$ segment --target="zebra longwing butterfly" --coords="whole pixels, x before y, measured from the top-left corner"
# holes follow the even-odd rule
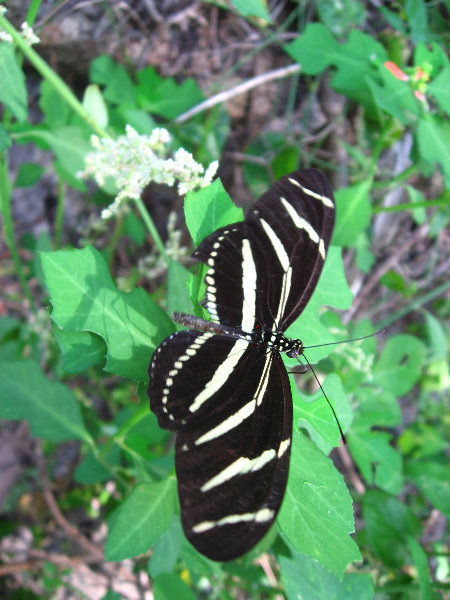
[[[148,390],[151,407],[161,427],[176,432],[175,462],[183,528],[187,537],[197,550],[213,560],[224,561],[237,558],[252,548],[270,528],[281,506],[287,482],[292,430],[292,398],[289,380],[280,352],[294,358],[302,354],[302,341],[287,339],[283,333],[301,313],[313,293],[323,266],[334,226],[335,210],[332,190],[325,176],[315,169],[297,171],[280,179],[251,207],[244,221],[218,229],[202,242],[192,256],[210,267],[205,277],[206,294],[203,302],[212,319],[208,321],[175,313],[173,319],[195,329],[174,333],[161,343],[153,355],[149,370],[150,381]]]

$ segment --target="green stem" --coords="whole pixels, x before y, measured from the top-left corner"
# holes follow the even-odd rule
[[[418,171],[416,164],[411,166],[405,169],[387,181],[377,181],[373,183],[372,188],[375,189],[383,189],[392,187],[396,186],[404,181],[408,179]]]
[[[386,328],[409,313],[419,308],[447,291],[450,287],[450,282],[447,281],[428,293],[411,301],[407,306],[393,313],[388,317],[377,324],[377,328],[382,329]]]
[[[59,176],[58,181],[58,188],[57,207],[55,219],[55,230],[54,243],[55,249],[59,248],[61,244],[62,229],[63,223],[64,214],[65,194],[65,186],[61,178]]]
[[[55,90],[80,118],[87,123],[98,136],[109,139],[109,135],[85,109],[66,84],[47,64],[25,41],[20,34],[5,17],[0,16],[0,27],[11,35],[15,44],[27,58],[37,71],[53,86]]]
[[[14,235],[14,231],[11,207],[11,188],[8,176],[8,171],[6,153],[0,154],[0,198],[1,210],[3,218],[3,227],[5,240],[10,252],[18,278],[24,294],[30,305],[30,309],[35,313],[34,301],[26,279],[24,275],[20,258]]]
[[[34,23],[39,9],[42,2],[42,0],[31,0],[30,5],[27,12],[26,21],[29,26],[32,27]]]
[[[100,456],[106,456],[112,446],[116,443],[122,447],[123,441],[130,430],[138,423],[149,414],[149,410],[147,405],[142,405],[118,430],[115,435],[110,438],[103,446],[100,452]]]
[[[388,206],[379,206],[371,208],[374,214],[380,213],[391,212],[401,212],[407,210],[411,210],[419,208],[427,208],[435,206],[448,206],[449,202],[448,198],[439,198],[432,200],[427,200],[415,202],[406,203],[402,203],[398,205]]]
[[[166,252],[166,250],[157,230],[152,219],[149,214],[141,198],[135,198],[134,201],[145,224],[151,236],[168,267],[170,265],[171,261]]]

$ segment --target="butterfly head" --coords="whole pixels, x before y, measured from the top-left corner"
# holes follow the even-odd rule
[[[286,349],[285,347],[284,351],[289,358],[296,358],[302,354],[303,352],[303,345],[302,341],[298,339],[293,339],[295,340],[286,340],[287,342]]]

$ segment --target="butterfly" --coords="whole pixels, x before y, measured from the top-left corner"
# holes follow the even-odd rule
[[[322,173],[314,169],[296,171],[281,178],[251,207],[243,221],[219,229],[204,239],[192,255],[210,268],[205,276],[206,294],[202,303],[209,313],[211,321],[175,312],[173,319],[192,329],[173,333],[158,346],[150,361],[148,391],[151,409],[157,417],[160,426],[176,433],[175,460],[182,524],[186,536],[196,549],[209,558],[219,561],[232,560],[249,551],[271,527],[281,506],[287,483],[292,433],[292,399],[290,382],[280,353],[296,358],[302,354],[303,346],[300,340],[286,338],[284,333],[303,311],[317,284],[327,253],[334,226],[335,205],[330,184]]]

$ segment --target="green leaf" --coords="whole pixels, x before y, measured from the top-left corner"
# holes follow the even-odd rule
[[[46,124],[52,129],[57,129],[67,125],[72,114],[70,107],[57,91],[51,83],[44,79],[41,84],[40,91],[39,106],[44,114]]]
[[[272,21],[266,7],[266,3],[261,0],[232,0],[232,3],[237,10],[243,17],[252,16],[258,17],[267,21],[268,23],[272,23]]]
[[[415,121],[421,113],[419,101],[415,97],[411,88],[404,82],[397,79],[384,65],[380,65],[379,74],[381,81],[380,85],[371,77],[367,77],[367,84],[373,96],[377,106],[400,121],[404,125]]]
[[[321,2],[317,3],[317,9],[320,17],[320,21],[324,23],[329,30],[337,37],[341,37],[347,32],[350,27],[364,27],[365,15],[365,9],[364,5],[353,0],[341,0],[338,2]]]
[[[18,174],[17,174],[15,182],[15,187],[30,187],[39,180],[42,176],[44,172],[44,167],[38,164],[34,163],[22,163],[19,168]]]
[[[421,374],[421,366],[423,362],[425,351],[423,343],[415,337],[407,335],[398,335],[389,339],[380,357],[374,366],[373,371],[373,380],[375,384],[380,386],[386,390],[397,396],[402,395],[408,392],[419,378]]]
[[[340,432],[333,414],[320,388],[314,395],[305,395],[300,389],[300,395],[293,393],[293,414],[294,424],[304,428],[308,430],[312,439],[325,455],[329,453],[333,447],[339,445]],[[343,431],[347,431],[353,418],[351,407],[340,380],[336,374],[330,374],[322,384],[336,413]]]
[[[71,390],[59,382],[48,380],[42,372],[39,366],[32,360],[22,360],[24,361],[4,362],[2,365],[0,381],[0,417],[6,419],[22,419],[28,422],[34,436],[50,441],[60,441],[72,439],[80,439],[90,443],[91,439],[84,426],[77,399]]]
[[[154,579],[152,588],[154,600],[196,600],[197,597],[188,585],[176,574],[163,573]]]
[[[449,115],[450,115],[450,65],[447,64],[437,77],[431,81],[427,87],[427,93],[434,97],[439,107]]]
[[[449,344],[447,335],[442,323],[427,311],[424,311],[426,329],[433,360],[438,360],[442,359],[445,360],[447,356],[449,348]]]
[[[112,476],[112,469],[108,469],[94,454],[91,449],[84,457],[82,461],[78,464],[74,474],[74,480],[78,483],[86,485],[90,485],[98,483],[102,483],[108,481]],[[117,445],[113,445],[104,458],[104,459],[111,467],[119,465],[122,452],[121,448]],[[99,446],[98,451],[101,452],[103,446]]]
[[[180,554],[184,538],[183,531],[180,520],[179,515],[174,515],[170,527],[159,539],[155,544],[149,562],[149,573],[153,579],[162,573],[171,573],[174,569]]]
[[[15,54],[13,44],[4,42],[0,42],[0,103],[6,104],[5,105],[19,122],[24,122],[27,118],[27,93],[24,74],[18,64]]]
[[[424,160],[432,164],[437,163],[440,165],[448,186],[450,186],[450,148],[448,142],[450,138],[450,122],[436,115],[428,115],[420,118],[417,128],[417,140],[420,153]]]
[[[92,333],[85,331],[66,331],[57,327],[53,327],[53,333],[63,356],[62,365],[63,372],[72,373],[80,373],[95,365],[104,365],[107,351],[105,343],[102,338]]]
[[[319,23],[313,23],[307,25],[302,35],[284,48],[289,55],[301,65],[303,73],[312,75],[316,75],[339,60],[340,52],[340,45],[334,38],[326,26]]]
[[[293,549],[315,559],[329,571],[337,576],[341,577],[348,563],[361,558],[356,544],[350,536],[354,529],[352,501],[342,477],[329,458],[325,457],[313,442],[294,430],[288,485],[283,504],[277,520],[283,535]]]
[[[413,482],[437,509],[450,519],[450,467],[446,464],[441,464],[435,461],[416,460],[418,461],[409,460],[405,466],[405,474],[407,478]]]
[[[108,126],[108,111],[100,89],[95,83],[87,86],[84,92],[82,103],[84,108],[95,121],[99,125],[104,128]]]
[[[421,592],[421,600],[431,600],[432,596],[432,591],[427,556],[420,544],[413,538],[409,536],[408,541],[409,547],[414,563],[416,567],[419,580],[419,584]]]
[[[150,548],[169,527],[174,513],[177,507],[176,483],[174,478],[170,477],[163,481],[150,483],[143,483],[136,486],[130,495],[120,507],[109,529],[108,537],[105,546],[105,559],[111,561],[120,561],[147,552]]]
[[[212,184],[207,187],[196,192],[189,193],[186,198],[184,208],[187,227],[196,246],[211,233],[223,226],[243,220],[243,211],[234,204],[222,185],[220,179],[216,179]]]
[[[136,107],[137,99],[136,87],[130,76],[124,66],[120,64],[115,64],[108,79],[105,83],[105,88],[103,94],[104,99],[116,105],[131,107]]]
[[[343,266],[340,248],[330,247],[326,259],[321,276],[310,300],[298,319],[288,328],[286,335],[291,338],[302,340],[305,347],[334,341],[328,330],[319,319],[319,311],[323,305],[343,309],[350,308],[353,297],[346,281]],[[307,355],[309,361],[314,363],[329,355],[332,350],[329,345],[318,348],[307,349]],[[292,365],[297,363],[287,360],[288,365]]]
[[[342,580],[328,571],[316,561],[307,556],[297,553],[293,553],[292,557],[280,556],[279,561],[282,579],[288,600],[347,600],[351,599],[364,600],[372,600],[374,596],[374,584],[370,573],[357,573],[345,574]]]
[[[138,73],[137,80],[138,78],[137,92],[139,104],[141,108],[170,120],[173,119],[193,106],[205,99],[195,80],[193,79],[186,79],[179,85],[174,78],[162,78],[153,67],[147,67]]]
[[[407,537],[418,537],[421,532],[421,524],[409,508],[398,499],[377,490],[368,490],[363,497],[362,502],[363,517],[365,521],[368,540],[374,553],[390,567],[400,567],[408,560]]]
[[[171,261],[168,272],[167,305],[167,311],[170,316],[175,311],[191,314],[192,312],[192,302],[190,296],[188,285],[192,276],[190,272],[177,261]]]
[[[337,220],[332,239],[332,244],[340,246],[351,246],[355,243],[358,236],[369,225],[371,213],[371,206],[369,194],[372,180],[368,179],[357,184],[336,191],[335,195]]]
[[[82,250],[47,252],[41,253],[41,260],[53,310],[51,317],[57,326],[68,331],[89,331],[102,337],[107,345],[107,362],[104,370],[125,377],[146,381],[151,354],[160,341],[173,331],[172,323],[165,313],[154,303],[142,288],[138,288],[129,293],[120,292],[113,283],[105,262],[99,252],[92,247],[88,246]]]
[[[91,63],[89,68],[89,72],[90,80],[94,83],[106,85],[114,75],[116,65],[111,57],[107,55],[103,55],[94,59]]]
[[[347,436],[348,446],[352,455],[365,479],[371,486],[375,485],[392,494],[399,494],[403,486],[402,467],[402,460],[401,456],[390,444],[392,437],[390,434],[377,431],[372,431],[365,424],[361,425],[356,417],[351,429]]]
[[[405,0],[404,5],[404,10],[406,15],[406,19],[410,28],[411,39],[416,43],[421,42],[427,42],[429,37],[428,22],[428,18],[426,6],[424,0]]]

